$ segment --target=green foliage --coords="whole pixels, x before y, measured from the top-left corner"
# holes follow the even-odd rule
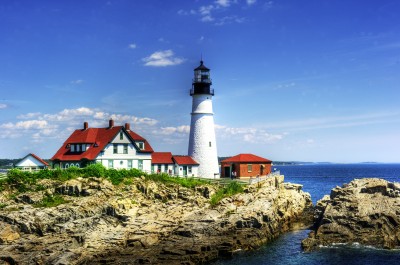
[[[0,203],[0,209],[4,209],[7,205],[8,204]]]
[[[88,166],[82,169],[85,177],[105,177],[106,173],[106,169],[103,165],[99,163],[95,163],[95,164],[88,165]]]
[[[55,207],[61,204],[64,204],[70,202],[66,200],[61,196],[59,195],[52,195],[46,194],[44,198],[39,202],[35,204],[34,203],[34,207],[40,208],[41,207]]]
[[[30,190],[30,185],[36,183],[36,179],[34,175],[32,173],[28,172],[22,171],[19,169],[12,169],[7,172],[7,177],[6,181],[8,185],[12,188],[14,188],[19,192],[25,192],[29,190]]]
[[[158,182],[166,183],[167,184],[169,183],[178,184],[184,187],[191,188],[202,185],[209,184],[210,182],[206,180],[197,179],[188,177],[189,178],[172,177],[167,174],[163,173],[161,174],[154,174],[148,175],[147,174],[146,179]]]
[[[211,206],[216,206],[223,198],[231,196],[243,192],[243,188],[238,182],[234,181],[227,186],[221,189],[220,189],[211,197],[210,202]]]

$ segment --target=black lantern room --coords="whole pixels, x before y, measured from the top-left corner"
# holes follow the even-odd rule
[[[200,62],[200,66],[194,69],[194,77],[192,85],[192,88],[189,95],[202,94],[214,95],[214,91],[211,87],[212,81],[211,83],[210,73],[210,69],[209,69],[205,66],[204,65],[202,59]]]

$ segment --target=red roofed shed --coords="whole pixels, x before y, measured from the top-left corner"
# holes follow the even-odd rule
[[[251,154],[240,154],[221,161],[221,177],[232,177],[232,172],[236,172],[236,178],[256,177],[257,175],[262,176],[268,175],[271,171],[271,167],[272,161],[268,159],[264,158]]]

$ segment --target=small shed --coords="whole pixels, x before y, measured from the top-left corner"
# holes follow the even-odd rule
[[[48,168],[49,164],[45,161],[39,157],[32,153],[30,153],[22,159],[17,163],[15,164],[15,168],[18,168],[25,171],[34,171],[43,169]]]
[[[271,171],[271,167],[272,161],[268,159],[252,154],[240,154],[221,161],[221,177],[231,177],[233,171],[237,178],[244,178],[268,175]]]

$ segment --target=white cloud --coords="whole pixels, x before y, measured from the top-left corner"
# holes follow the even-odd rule
[[[142,59],[143,62],[145,62],[145,66],[163,67],[168,66],[178,65],[184,62],[186,60],[178,57],[174,57],[174,52],[171,50],[165,50],[163,51],[159,51],[155,52],[149,56]]]
[[[186,125],[180,125],[182,126],[172,127],[162,127],[158,130],[153,131],[153,134],[169,135],[176,134],[176,133],[183,134],[187,135],[190,131],[190,126]]]
[[[9,106],[7,104],[1,103],[0,104],[0,109],[5,109]]]
[[[252,5],[256,3],[257,0],[246,0],[246,2],[248,5]]]
[[[114,120],[117,125],[122,125],[125,123],[130,123],[132,124],[131,128],[140,131],[149,127],[155,126],[158,122],[157,120],[146,117],[137,117],[132,115],[128,115],[115,113],[108,113],[98,109],[93,109],[84,107],[73,109],[65,109],[57,113],[49,113],[45,114],[39,113],[29,113],[20,115],[16,118],[24,120],[23,121],[11,122],[0,124],[0,128],[2,131],[0,138],[16,138],[24,136],[35,142],[41,141],[45,138],[55,138],[64,140],[73,130],[82,128],[83,121],[89,122],[89,127],[106,127],[110,118]]]
[[[131,49],[136,49],[137,47],[138,46],[134,43],[132,43],[127,46]]]

